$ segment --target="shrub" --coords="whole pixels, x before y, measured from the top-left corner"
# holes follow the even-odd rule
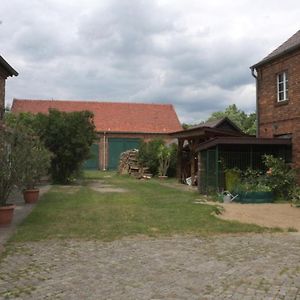
[[[158,149],[158,154],[157,152],[159,162],[158,173],[159,176],[166,176],[168,169],[170,165],[171,153],[171,149],[165,145],[160,145],[160,146]]]
[[[140,164],[149,168],[149,170],[153,175],[157,175],[158,174],[159,164],[159,160],[158,155],[159,149],[163,144],[164,146],[164,141],[161,139],[154,139],[148,142],[143,142],[140,144],[138,158]]]
[[[291,198],[296,185],[296,176],[295,171],[290,168],[285,162],[282,158],[277,158],[271,155],[263,155],[263,161],[268,170],[265,177],[266,184],[270,187],[277,197]]]
[[[87,111],[71,112],[70,113],[57,111],[58,110],[51,109],[48,114],[38,114],[36,115],[25,113],[18,115],[9,114],[6,118],[7,123],[16,126],[21,124],[38,135],[45,146],[52,154],[50,170],[52,178],[55,183],[68,183],[79,174],[84,161],[89,158],[90,148],[96,137],[95,128],[93,121],[93,114]]]

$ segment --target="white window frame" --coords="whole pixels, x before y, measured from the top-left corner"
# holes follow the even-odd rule
[[[287,101],[288,99],[288,75],[286,71],[285,71],[278,74],[277,75],[277,102]],[[279,78],[282,76],[282,79]],[[280,97],[283,95],[283,98]],[[283,86],[282,87],[282,88],[279,87]]]

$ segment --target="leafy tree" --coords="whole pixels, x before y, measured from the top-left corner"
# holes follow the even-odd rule
[[[214,112],[208,119],[207,121],[213,121],[224,117],[228,117],[231,120],[240,128],[246,133],[255,135],[256,131],[256,113],[250,113],[249,115],[247,114],[243,111],[237,108],[236,104],[231,104],[233,105],[230,105],[223,111]]]
[[[51,109],[48,114],[39,114],[35,115],[27,113],[16,115],[7,114],[6,121],[10,125],[22,124],[35,132],[40,138],[50,152],[52,152],[51,166],[50,168],[53,181],[57,183],[68,183],[72,178],[78,174],[81,169],[82,164],[89,156],[90,148],[96,137],[95,128],[93,121],[93,114],[87,111],[73,112],[66,113]]]
[[[158,153],[161,146],[164,145],[164,141],[161,139],[154,139],[148,142],[143,142],[140,144],[139,151],[138,159],[140,164],[149,168],[150,172],[155,175],[158,173],[159,163]]]

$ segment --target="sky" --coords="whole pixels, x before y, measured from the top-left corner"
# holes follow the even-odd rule
[[[196,123],[207,119],[212,112],[223,110],[229,105],[234,103],[241,109],[248,113],[255,111],[255,81],[251,74],[249,67],[259,61],[300,29],[300,2],[296,0],[277,1],[273,0],[129,0],[1,0],[0,23],[0,53],[19,73],[18,77],[8,78],[6,85],[6,103],[11,104],[13,98],[32,99],[89,100],[120,102],[172,103],[182,123]]]

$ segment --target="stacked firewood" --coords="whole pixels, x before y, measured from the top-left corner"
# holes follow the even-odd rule
[[[131,149],[133,150],[128,150],[122,153],[121,153],[120,157],[119,168],[119,174],[128,174],[140,179],[143,178],[148,179],[152,177],[152,174],[149,174],[149,168],[143,167],[139,164],[138,159],[138,149]]]

